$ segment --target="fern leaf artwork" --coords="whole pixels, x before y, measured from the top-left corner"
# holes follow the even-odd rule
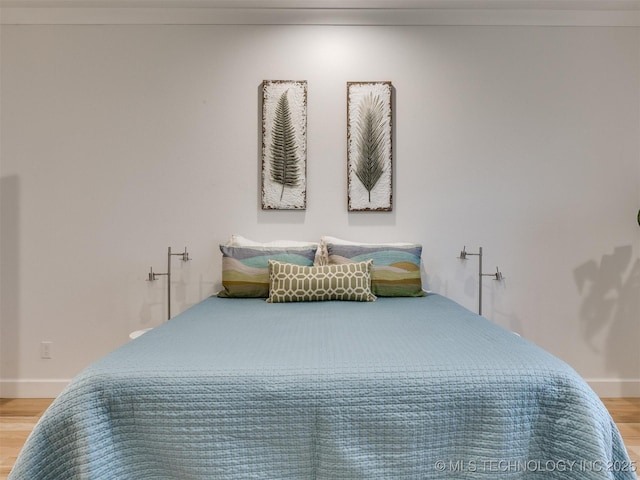
[[[355,127],[357,150],[357,157],[355,167],[355,173],[368,193],[368,201],[371,202],[371,191],[376,185],[384,172],[385,162],[385,141],[384,106],[381,98],[370,92],[360,103],[358,115],[358,122]]]
[[[262,90],[262,208],[266,210],[271,209],[306,209],[306,125],[307,85],[306,81],[274,81],[263,81]]]
[[[348,135],[348,211],[388,211],[392,209],[392,116],[391,99],[392,87],[390,82],[349,82],[347,85]]]
[[[299,164],[296,153],[297,149],[294,129],[291,118],[291,114],[287,96],[288,90],[281,94],[276,108],[274,122],[272,132],[272,142],[270,146],[271,162],[271,177],[274,182],[282,185],[282,189],[279,200],[282,201],[286,187],[294,187],[298,185],[300,180],[300,173]]]

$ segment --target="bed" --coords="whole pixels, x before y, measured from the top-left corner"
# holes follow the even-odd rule
[[[209,298],[92,364],[76,377],[42,417],[18,458],[9,480],[82,479],[297,479],[523,479],[636,479],[636,475],[614,423],[596,395],[572,368],[536,346],[438,294],[414,298],[379,298],[374,302],[346,302],[266,303],[263,299]]]

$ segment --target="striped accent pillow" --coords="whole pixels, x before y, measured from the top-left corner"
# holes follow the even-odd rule
[[[413,297],[425,296],[421,281],[421,258],[422,246],[417,244],[395,245],[388,244],[372,245],[351,245],[327,243],[326,246],[329,264],[345,264],[369,260],[373,260],[372,281],[372,291],[375,296],[396,297],[402,296]]]
[[[269,260],[269,269],[270,285],[268,302],[273,303],[339,300],[348,301],[375,301],[376,297],[371,293],[371,278],[372,260],[363,262],[340,265],[314,266],[300,266]]]
[[[218,297],[235,298],[267,298],[269,294],[269,283],[268,260],[275,260],[293,264],[311,266],[315,260],[316,246],[298,247],[265,247],[257,246],[245,247],[225,245],[220,245],[220,249],[223,255],[222,262],[222,281],[223,289],[218,293]]]

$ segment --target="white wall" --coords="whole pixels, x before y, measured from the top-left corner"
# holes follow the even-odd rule
[[[149,268],[166,271],[166,246],[188,247],[194,261],[184,265],[174,258],[174,311],[182,311],[220,288],[220,244],[235,232],[261,241],[283,238],[316,240],[323,233],[358,240],[403,240],[423,243],[427,286],[475,310],[477,306],[477,266],[475,256],[465,264],[455,258],[464,244],[471,252],[483,245],[488,272],[498,264],[507,279],[501,284],[485,278],[484,315],[535,342],[569,363],[603,395],[640,395],[640,230],[634,218],[640,205],[640,39],[638,27],[433,26],[3,25],[1,33],[1,211],[1,372],[3,395],[48,396],[93,360],[127,341],[128,332],[162,323],[166,314],[164,281],[144,282]],[[346,81],[391,80],[395,87],[395,184],[393,213],[347,213],[346,208]],[[263,79],[308,80],[308,209],[303,212],[259,210],[259,86]],[[40,341],[53,341],[53,360],[40,360]]]

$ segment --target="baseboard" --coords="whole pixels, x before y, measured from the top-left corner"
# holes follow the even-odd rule
[[[71,379],[0,379],[0,398],[56,398],[69,383]]]
[[[599,397],[604,398],[637,397],[640,397],[640,379],[587,379],[587,382]]]

